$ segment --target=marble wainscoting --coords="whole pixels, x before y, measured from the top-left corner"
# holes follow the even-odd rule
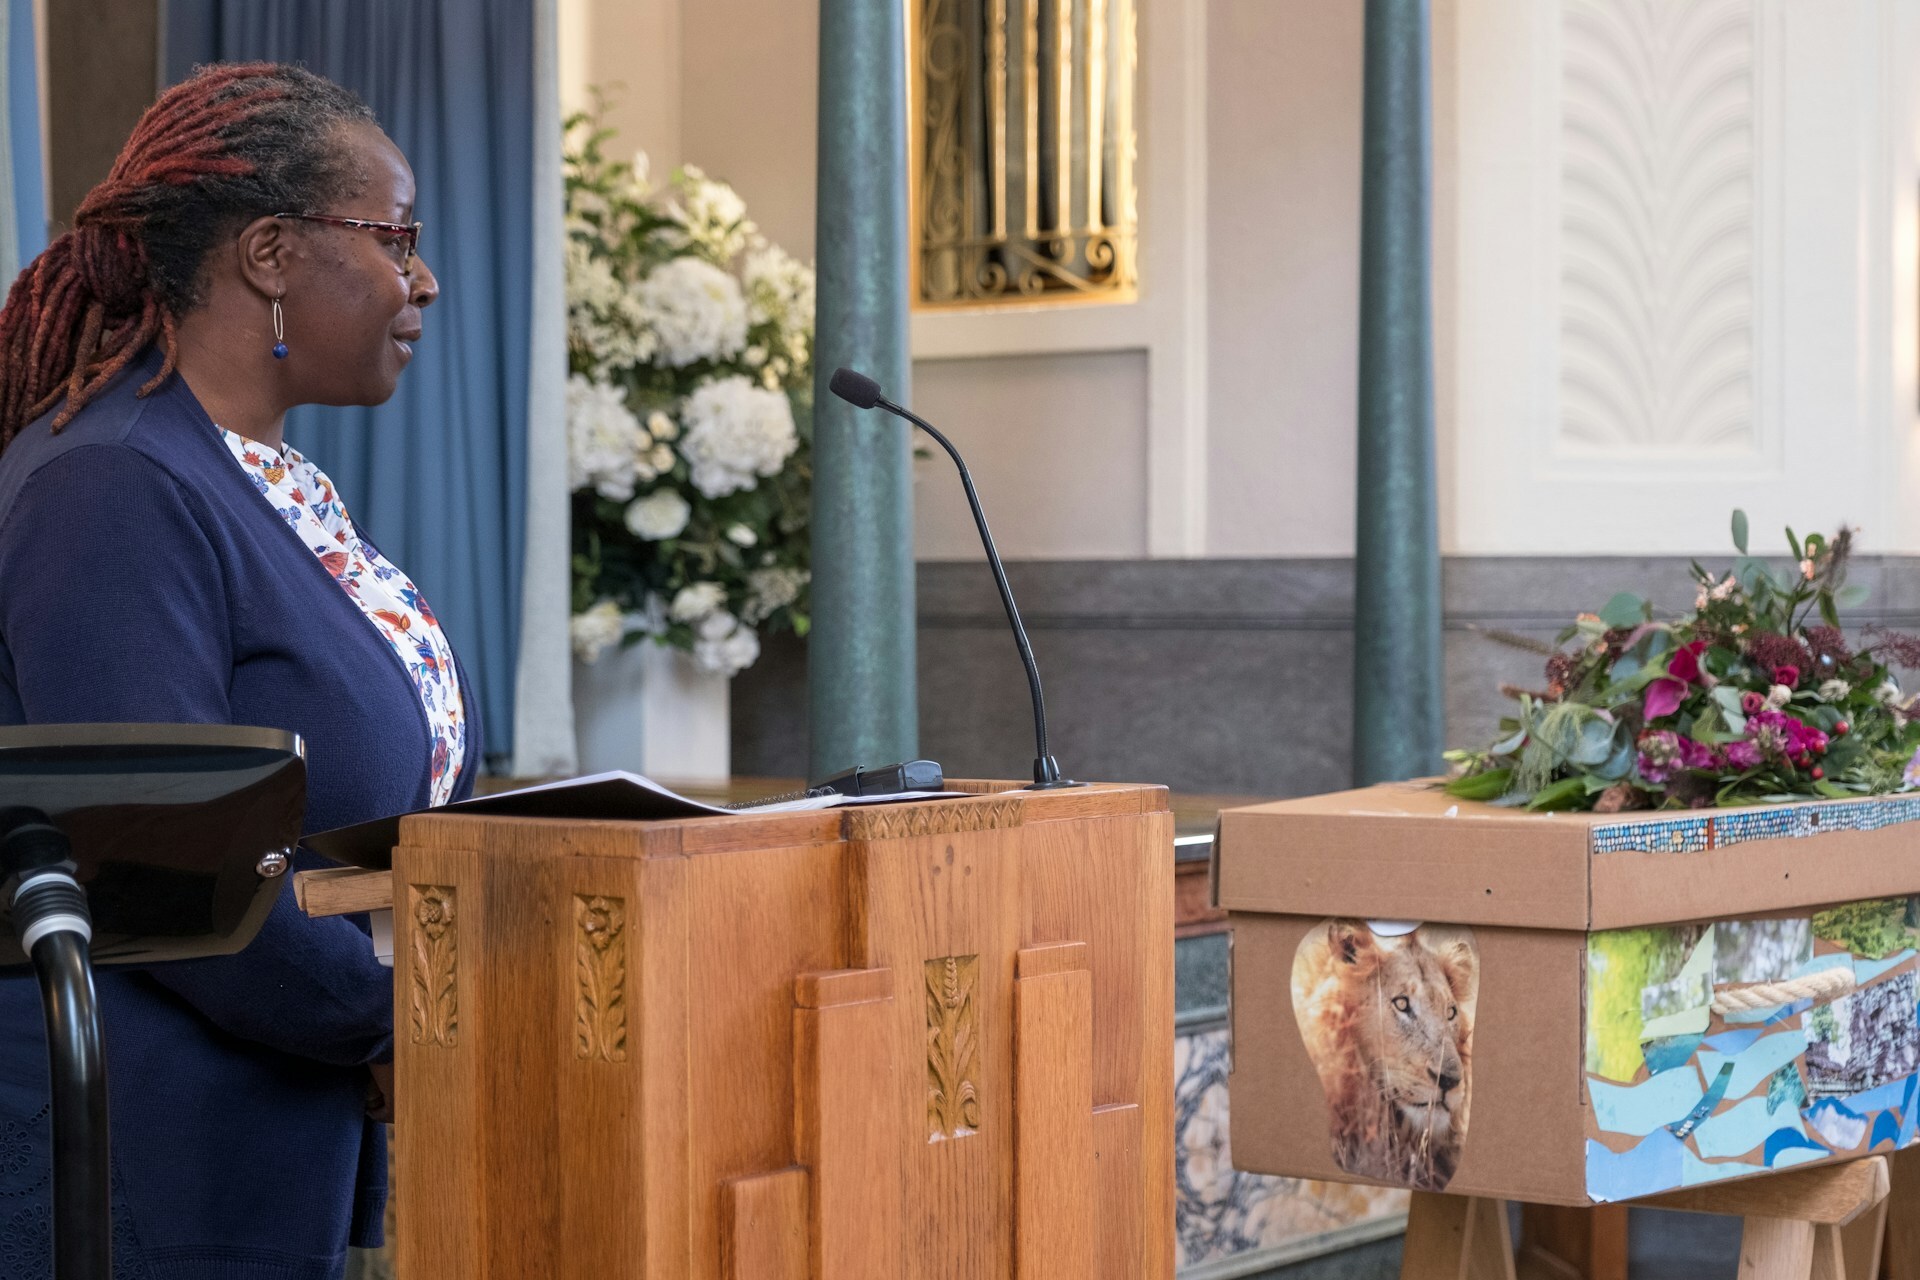
[[[1353,568],[1350,560],[1027,561],[1007,566],[1045,679],[1054,752],[1073,776],[1105,780],[1153,780],[1187,792],[1298,795],[1344,789],[1351,779]],[[1618,590],[1651,593],[1659,607],[1678,610],[1692,602],[1688,563],[1684,557],[1455,557],[1444,562],[1448,738],[1453,745],[1484,743],[1504,710],[1503,681],[1536,688],[1542,680],[1539,656],[1498,642],[1502,632],[1548,641],[1580,611],[1598,609]],[[921,751],[958,777],[1026,777],[1032,765],[1031,719],[1025,681],[986,567],[970,563],[928,562],[918,566]],[[784,636],[734,682],[732,720],[735,773],[789,776],[806,757],[805,647]],[[1859,557],[1852,578],[1870,587],[1871,599],[1848,620],[1920,629],[1920,557]],[[1712,567],[1732,562],[1729,554],[1702,557]]]
[[[1408,1192],[1247,1174],[1232,1168],[1228,1131],[1229,1030],[1219,1025],[1175,1036],[1176,1259],[1182,1280],[1213,1280],[1252,1275],[1396,1235],[1404,1231]]]

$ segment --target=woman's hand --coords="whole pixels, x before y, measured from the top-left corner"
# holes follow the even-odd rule
[[[394,1120],[394,1063],[390,1062],[368,1064],[369,1077],[366,1095],[366,1111],[369,1118],[381,1123],[391,1124]]]

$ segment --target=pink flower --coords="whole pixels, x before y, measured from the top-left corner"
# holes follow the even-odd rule
[[[1699,659],[1706,646],[1706,642],[1696,640],[1680,648],[1670,660],[1666,675],[1648,684],[1643,710],[1643,718],[1649,722],[1673,714],[1684,701],[1690,685],[1702,682],[1703,674]]]
[[[1688,770],[1714,770],[1720,766],[1720,758],[1712,748],[1689,737],[1684,737],[1670,730],[1650,730],[1642,734],[1638,740],[1639,752],[1636,763],[1641,776],[1650,783],[1661,784],[1668,782],[1677,773]]]
[[[1652,682],[1647,689],[1643,710],[1644,717],[1648,722],[1671,715],[1678,709],[1684,700],[1688,686],[1682,681],[1669,677],[1661,677]]]
[[[1678,735],[1671,730],[1649,730],[1641,734],[1638,740],[1637,768],[1642,778],[1651,783],[1662,784],[1668,781],[1681,766],[1681,754]]]
[[[1748,733],[1753,745],[1763,757],[1777,761],[1790,762],[1801,768],[1808,767],[1815,756],[1825,753],[1829,745],[1828,735],[1781,711],[1768,709],[1750,717],[1748,723]]]
[[[1800,670],[1796,665],[1787,664],[1778,666],[1773,669],[1772,676],[1774,683],[1791,689],[1798,686],[1801,676]]]
[[[1741,707],[1743,715],[1752,716],[1764,709],[1766,701],[1764,695],[1754,691],[1746,691],[1741,694]]]
[[[1634,764],[1640,768],[1640,776],[1657,785],[1671,781],[1675,774],[1687,770],[1718,771],[1725,762],[1715,749],[1688,737],[1682,737],[1670,729],[1648,729],[1640,737],[1640,755]]]
[[[1679,743],[1681,760],[1686,768],[1692,770],[1709,771],[1717,769],[1721,762],[1719,754],[1712,748],[1689,737],[1682,737]]]
[[[1917,749],[1914,756],[1907,766],[1904,773],[1904,782],[1909,787],[1920,787],[1920,749]]]
[[[1742,772],[1756,768],[1762,763],[1763,757],[1759,747],[1752,740],[1741,740],[1727,744],[1724,750],[1724,759],[1728,768]]]
[[[1699,659],[1706,646],[1706,641],[1696,640],[1682,647],[1675,653],[1668,666],[1668,674],[1688,683],[1699,683],[1703,677]]]

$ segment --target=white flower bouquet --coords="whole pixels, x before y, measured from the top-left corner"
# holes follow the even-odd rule
[[[591,663],[611,646],[652,640],[684,649],[704,669],[732,676],[758,659],[762,630],[807,631],[814,273],[760,236],[733,189],[687,165],[662,188],[650,186],[644,152],[631,163],[610,160],[602,149],[609,135],[591,116],[576,116],[567,123],[567,281],[570,376],[566,405],[573,504],[572,638],[577,656]]]

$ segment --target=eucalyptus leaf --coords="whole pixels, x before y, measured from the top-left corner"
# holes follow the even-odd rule
[[[1528,735],[1528,729],[1524,726],[1507,737],[1489,748],[1489,754],[1496,756],[1508,755],[1520,750]]]
[[[1631,742],[1621,742],[1605,762],[1594,770],[1594,776],[1610,781],[1616,781],[1626,778],[1631,768],[1634,757],[1634,750]]]
[[[1735,548],[1743,555],[1747,554],[1748,550],[1749,529],[1748,518],[1743,509],[1735,509],[1732,514],[1732,537]]]
[[[1755,594],[1762,584],[1770,587],[1776,585],[1771,570],[1763,560],[1749,556],[1742,556],[1736,563],[1734,571],[1738,582],[1749,595]]]
[[[1632,628],[1647,620],[1650,614],[1647,602],[1641,597],[1629,592],[1620,592],[1611,598],[1597,615],[1611,628]]]
[[[1584,766],[1596,766],[1605,762],[1613,751],[1614,725],[1595,717],[1581,725],[1579,737],[1568,754],[1568,759],[1574,764]]]
[[[1744,737],[1747,730],[1747,719],[1741,707],[1741,690],[1729,685],[1722,684],[1715,687],[1711,695],[1725,725],[1729,741]]]
[[[1866,603],[1871,594],[1870,587],[1861,583],[1849,583],[1840,587],[1834,594],[1834,600],[1838,607],[1849,609],[1856,608]]]

